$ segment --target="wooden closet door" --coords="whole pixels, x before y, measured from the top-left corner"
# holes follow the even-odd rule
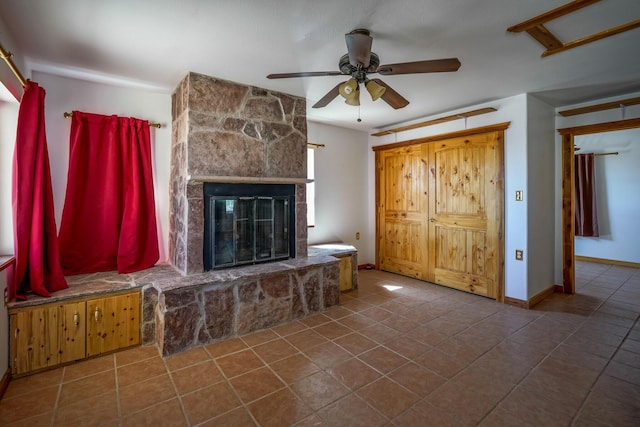
[[[426,280],[496,299],[500,299],[501,285],[503,195],[502,180],[502,148],[501,131],[451,139],[429,144],[429,243],[428,274]]]
[[[380,269],[421,279],[425,278],[428,255],[427,234],[427,219],[428,203],[426,182],[428,146],[424,144],[376,152],[378,184],[378,261]]]

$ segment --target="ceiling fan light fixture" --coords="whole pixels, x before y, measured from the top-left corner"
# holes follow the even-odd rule
[[[339,92],[342,97],[346,99],[352,98],[358,87],[358,82],[354,79],[352,78],[350,79],[339,86]]]
[[[366,80],[365,85],[365,86],[371,97],[373,101],[377,100],[385,93],[386,89],[385,87],[372,80]]]
[[[345,97],[345,103],[352,106],[359,106],[360,104],[359,98],[360,96],[360,91],[358,85],[356,85],[356,89],[347,97]]]

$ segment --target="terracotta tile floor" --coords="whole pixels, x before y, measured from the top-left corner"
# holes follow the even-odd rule
[[[290,426],[562,426],[640,426],[640,270],[578,262],[576,296],[554,295],[529,311],[468,294],[383,272],[360,271],[360,290],[342,295],[340,306],[311,317],[248,335],[200,347],[163,360],[154,346],[136,348],[12,381],[0,405],[0,425],[7,426]]]

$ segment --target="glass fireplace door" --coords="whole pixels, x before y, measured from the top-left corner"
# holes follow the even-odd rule
[[[254,230],[254,204],[255,198],[240,198],[238,201],[235,221],[236,227],[236,235],[234,236],[237,256],[235,264],[250,262],[254,260],[254,246],[253,242]]]
[[[213,258],[213,268],[219,268],[286,258],[290,257],[289,214],[289,198],[285,196],[277,197],[214,197],[210,199],[211,209],[214,215],[213,222],[214,226],[211,247]]]
[[[235,231],[235,206],[236,200],[232,199],[212,199],[214,216],[214,237],[213,242],[214,266],[234,265],[236,257],[234,241]]]

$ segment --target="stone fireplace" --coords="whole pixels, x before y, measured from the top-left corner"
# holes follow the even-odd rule
[[[185,274],[203,273],[204,227],[204,212],[203,183],[219,183],[288,184],[296,186],[295,203],[295,253],[298,257],[307,255],[306,192],[306,103],[305,99],[190,72],[181,82],[173,95],[172,102],[173,131],[170,199],[172,204],[170,212],[170,258],[174,266]]]
[[[340,260],[328,255],[307,256],[306,187],[306,104],[305,99],[189,72],[172,95],[172,148],[170,202],[170,260],[181,276],[161,278],[142,285],[143,293],[142,339],[145,344],[157,343],[164,357],[199,345],[265,328],[321,311],[339,303]],[[286,255],[282,242],[273,248],[272,257],[263,247],[249,255],[234,256],[233,267],[219,270],[205,267],[205,230],[205,211],[212,202],[208,195],[216,193],[221,186],[226,188],[219,208],[222,215],[230,215],[235,221],[243,217],[234,210],[236,203],[244,203],[247,198],[258,199],[253,211],[259,210],[253,232],[264,241],[286,233],[290,252]],[[227,190],[245,187],[288,187],[287,200],[294,205],[286,220],[274,218],[266,231],[261,221],[266,220],[264,199],[270,197],[274,212],[281,208],[283,193],[249,195]],[[236,221],[233,232],[243,226]],[[235,246],[235,251],[247,249]]]

